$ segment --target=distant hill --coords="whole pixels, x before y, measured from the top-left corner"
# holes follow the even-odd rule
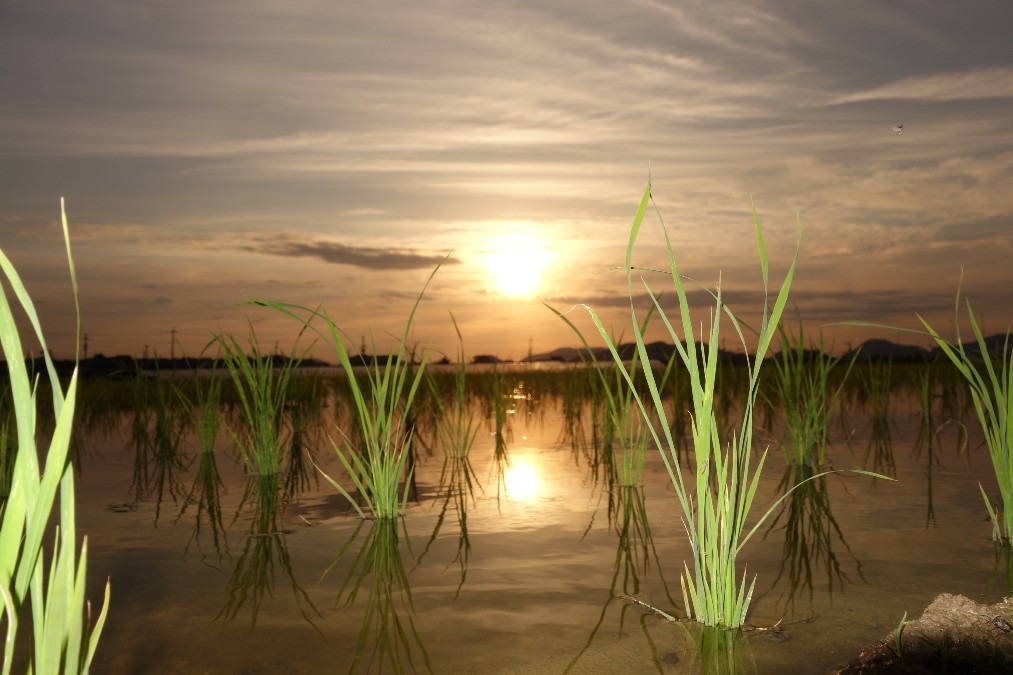
[[[567,347],[540,354],[534,354],[523,360],[527,362],[552,361],[566,363],[578,363],[587,358],[588,353],[586,349],[581,349]],[[645,344],[645,349],[650,359],[662,363],[667,363],[676,351],[674,344],[658,341]],[[616,350],[622,360],[630,361],[636,356],[636,345],[632,343],[626,343],[618,345]],[[591,349],[595,360],[599,362],[611,363],[613,359],[611,352],[606,346]],[[744,360],[742,354],[723,350],[719,350],[719,359],[736,362]]]
[[[932,360],[934,352],[918,346],[898,344],[884,339],[871,339],[862,343],[858,349],[850,351],[844,354],[842,360],[847,361],[857,354],[856,362],[862,362],[889,360],[895,362],[915,362]]]
[[[916,345],[901,344],[883,339],[871,339],[862,343],[859,348],[848,351],[841,358],[846,361],[857,354],[856,362],[865,362],[881,360],[890,360],[897,363],[930,361],[944,356],[938,347],[930,350]],[[587,355],[587,350],[568,347],[564,347],[540,354],[535,354],[525,361],[537,362],[542,361],[553,361],[565,363],[578,363]],[[645,345],[651,359],[661,362],[667,362],[676,349],[672,343],[653,342]],[[986,347],[990,353],[1001,355],[1003,347],[1007,345],[1006,334],[996,334],[985,339]],[[600,362],[612,362],[612,357],[607,347],[593,348],[594,358]],[[738,363],[745,361],[741,353],[722,350],[718,355],[722,360]],[[634,344],[623,344],[616,349],[624,360],[630,360],[634,357],[635,348]],[[970,354],[978,354],[977,343],[965,341],[964,348]],[[806,355],[815,356],[816,351],[806,350]],[[1007,344],[1013,352],[1013,339]],[[775,359],[780,353],[774,352],[770,356]]]

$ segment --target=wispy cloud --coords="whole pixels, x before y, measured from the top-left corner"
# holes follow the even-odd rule
[[[291,257],[311,257],[320,259],[330,264],[345,265],[372,270],[410,270],[422,268],[432,268],[438,264],[458,264],[458,260],[451,258],[445,260],[445,256],[419,253],[415,251],[384,248],[350,246],[336,242],[319,240],[306,242],[295,241],[292,236],[287,234],[274,237],[264,237],[258,244],[242,246],[243,250],[263,254]]]
[[[622,275],[607,270],[622,262],[631,217],[649,171],[681,264],[697,279],[725,279],[726,299],[748,309],[758,279],[750,204],[758,206],[775,265],[792,250],[796,209],[804,228],[797,300],[811,316],[862,318],[935,307],[930,298],[951,298],[961,264],[968,271],[966,288],[1008,288],[1013,202],[1013,62],[1008,45],[1013,6],[994,4],[991,15],[922,0],[712,3],[659,0],[531,0],[356,3],[252,0],[235,11],[191,0],[169,3],[53,0],[41,3],[0,4],[0,43],[11,66],[0,75],[0,244],[17,260],[51,273],[50,247],[59,252],[58,197],[66,195],[81,278],[101,299],[89,311],[139,324],[130,340],[120,327],[106,332],[136,344],[143,312],[126,296],[145,278],[159,280],[149,296],[175,299],[171,306],[148,301],[166,330],[237,313],[227,302],[263,292],[308,304],[333,300],[345,317],[371,317],[377,298],[415,297],[420,282],[449,249],[456,252],[426,295],[450,303],[463,328],[505,342],[507,322],[527,337],[547,329],[541,309],[519,321],[517,301],[499,302],[477,254],[496,245],[497,222],[524,222],[559,252],[542,294],[598,305],[617,316],[628,306]],[[665,265],[655,220],[646,224],[637,253],[645,266]],[[356,297],[327,296],[328,288],[355,283]],[[994,316],[1009,300],[982,294]]]
[[[951,101],[996,98],[1013,98],[1013,68],[1003,67],[992,67],[961,72],[912,77],[903,79],[870,89],[849,94],[835,100],[834,103],[849,103],[865,101],[893,99],[909,99],[925,101]]]

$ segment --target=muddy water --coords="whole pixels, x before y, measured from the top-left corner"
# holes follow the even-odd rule
[[[197,461],[164,484],[160,499],[156,483],[139,500],[131,489],[136,454],[122,432],[89,437],[79,480],[79,530],[89,535],[89,592],[96,598],[101,581],[112,579],[112,606],[94,670],[105,673],[313,673],[357,670],[451,673],[574,673],[689,672],[694,659],[685,628],[621,597],[628,594],[671,615],[684,616],[678,573],[689,551],[676,500],[660,459],[650,454],[642,498],[610,489],[594,470],[589,450],[561,441],[562,419],[552,412],[538,416],[515,415],[505,447],[484,429],[470,454],[475,487],[460,500],[446,498],[440,488],[443,458],[429,456],[417,466],[419,499],[411,504],[394,556],[385,534],[358,520],[325,483],[302,492],[265,527],[258,527],[248,506],[239,510],[245,480],[230,441],[223,438],[218,459],[224,530],[216,546],[212,525],[192,506],[182,508],[195,476]],[[989,604],[1004,596],[1005,568],[997,563],[977,482],[995,493],[991,464],[973,429],[969,452],[962,452],[956,424],[942,430],[931,453],[915,444],[919,416],[907,406],[895,406],[886,450],[868,418],[857,412],[835,430],[828,463],[839,469],[861,466],[895,475],[896,483],[853,474],[833,475],[790,502],[772,530],[764,524],[739,558],[757,580],[748,623],[762,629],[781,622],[778,630],[752,630],[738,646],[736,667],[763,673],[828,673],[896,626],[905,612],[915,616],[940,592],[960,593]],[[766,465],[753,516],[779,496],[785,461],[773,451]],[[339,472],[331,453],[323,447],[314,454],[327,471]]]

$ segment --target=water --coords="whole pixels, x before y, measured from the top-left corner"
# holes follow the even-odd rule
[[[125,427],[87,434],[78,485],[79,530],[89,537],[89,595],[96,601],[106,577],[113,583],[110,614],[95,662],[95,673],[305,673],[394,670],[445,673],[573,673],[689,672],[693,656],[685,625],[666,622],[660,615],[621,596],[630,595],[669,614],[684,616],[678,575],[690,549],[677,502],[659,456],[650,453],[642,498],[608,489],[588,447],[573,448],[556,404],[526,415],[523,401],[512,416],[505,448],[484,425],[470,456],[475,488],[448,500],[439,484],[444,463],[439,455],[422,459],[417,468],[418,501],[411,504],[393,554],[388,535],[359,520],[324,481],[299,494],[259,531],[248,504],[240,511],[245,477],[228,434],[218,439],[224,533],[216,547],[212,525],[192,505],[182,510],[198,465],[194,441],[185,437],[180,447],[190,464],[163,483],[162,495],[151,481],[137,500],[135,453]],[[858,466],[896,476],[896,482],[838,473],[797,492],[773,530],[766,523],[740,553],[740,564],[758,577],[744,641],[738,648],[739,665],[763,673],[829,673],[897,626],[905,612],[914,617],[940,592],[960,593],[989,604],[1004,596],[1005,566],[998,563],[977,482],[995,493],[991,464],[969,417],[970,449],[964,452],[959,425],[949,423],[935,438],[933,451],[915,445],[920,417],[908,401],[893,404],[889,443],[860,409],[835,426],[827,463],[838,469]],[[784,459],[772,448],[753,510],[754,519],[781,494]],[[332,452],[323,444],[313,452],[325,471],[340,473]]]

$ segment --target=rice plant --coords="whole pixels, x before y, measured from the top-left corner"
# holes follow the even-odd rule
[[[175,385],[162,376],[156,360],[154,377],[146,378],[145,390],[150,394],[149,406],[153,414],[153,421],[147,438],[150,473],[144,482],[155,496],[155,521],[156,527],[160,516],[162,504],[167,495],[175,504],[180,497],[185,497],[185,488],[181,476],[189,467],[189,461],[183,456],[182,439],[190,421],[189,408],[183,409],[179,404],[180,400]]]
[[[598,362],[594,351],[586,341],[577,326],[563,313],[546,304],[549,309],[566,323],[584,343],[585,348],[581,353],[582,358],[586,359],[588,366],[598,377],[599,385],[593,390],[605,398],[598,398],[604,405],[603,415],[595,417],[603,440],[604,464],[611,469],[609,484],[613,481],[624,487],[634,487],[642,484],[649,435],[638,409],[633,405],[634,389],[640,364],[638,360],[631,361],[628,370],[606,367]],[[648,310],[642,323],[638,328],[638,334],[642,336],[646,332],[654,311],[653,307]],[[662,390],[675,362],[670,361],[664,375],[657,388]],[[622,336],[607,338],[610,344],[618,346],[622,344]]]
[[[431,378],[428,380],[437,411],[439,423],[438,432],[441,446],[446,457],[468,457],[480,427],[477,422],[471,415],[467,387],[467,371],[462,335],[452,313],[451,318],[458,338],[457,366],[454,370],[454,388],[452,405],[448,409]]]
[[[294,369],[309,352],[309,347],[299,356],[294,350],[290,357],[280,359],[263,353],[251,323],[248,338],[249,356],[236,338],[230,334],[218,334],[209,345],[218,343],[237,395],[244,424],[241,432],[233,434],[242,453],[247,469],[251,474],[263,476],[276,475],[281,473],[285,446],[284,415],[289,386]]]
[[[318,374],[303,374],[291,380],[285,408],[290,429],[287,470],[283,488],[284,495],[288,499],[318,484],[317,477],[310,460],[313,450],[319,445],[323,435],[325,406],[327,395],[323,379]]]
[[[996,509],[989,499],[983,486],[979,485],[993,528],[993,539],[1009,546],[1013,537],[1013,361],[1010,357],[1009,331],[1000,347],[1002,356],[996,355],[986,342],[969,300],[965,300],[965,308],[974,338],[975,349],[969,351],[961,339],[958,328],[956,344],[949,344],[922,316],[918,317],[928,333],[959,372],[968,386],[977,416],[983,430],[1002,498],[1001,509]],[[955,325],[959,326],[961,302],[959,286],[955,306]]]
[[[935,452],[935,439],[939,430],[936,426],[933,403],[937,397],[936,393],[938,378],[938,364],[934,361],[917,368],[911,375],[913,383],[917,392],[920,406],[921,418],[918,435],[913,446],[914,456],[918,459],[923,448],[927,451],[927,505],[926,528],[935,524],[935,518],[933,498],[933,472],[936,465],[940,464],[939,459]]]
[[[406,508],[413,472],[411,466],[411,446],[414,428],[410,421],[411,406],[420,387],[428,358],[427,350],[416,366],[414,351],[409,342],[414,316],[429,283],[439,269],[439,264],[429,276],[410,313],[402,336],[394,352],[381,359],[377,354],[375,340],[371,339],[374,357],[365,367],[367,386],[362,386],[346,344],[350,340],[323,308],[311,309],[293,304],[258,300],[254,303],[269,307],[300,322],[306,330],[312,330],[326,340],[338,358],[352,395],[362,444],[353,442],[350,434],[343,434],[343,447],[332,440],[332,444],[340,462],[347,472],[359,495],[359,499],[354,498],[341,484],[325,473],[324,478],[350,502],[360,516],[364,518],[369,514],[378,519],[393,519]],[[326,326],[322,330],[315,322],[321,319]],[[404,488],[398,493],[403,480]]]
[[[28,673],[88,672],[107,616],[110,588],[107,581],[102,608],[91,626],[91,606],[85,599],[87,536],[83,542],[78,556],[75,521],[75,481],[69,453],[78,386],[77,367],[64,390],[49,354],[36,311],[20,277],[6,255],[0,249],[0,269],[27,318],[44,355],[45,368],[51,387],[55,425],[48,448],[37,449],[37,390],[26,369],[24,351],[5,286],[0,283],[0,344],[8,369],[8,380],[16,424],[17,448],[9,492],[0,509],[0,625],[4,633],[3,674],[11,672],[17,646],[26,656]],[[75,304],[77,308],[78,293],[66,215],[61,201],[62,222]],[[51,551],[44,551],[43,541],[59,489],[58,521]],[[31,636],[18,638],[25,605],[30,605]]]
[[[636,347],[636,359],[645,374],[650,397],[641,397],[635,390],[631,370],[623,361],[597,313],[591,307],[586,308],[632,391],[653,439],[659,449],[681,506],[692,549],[692,568],[685,562],[682,580],[684,602],[689,615],[705,625],[735,627],[743,626],[756,580],[748,584],[744,571],[740,581],[736,567],[737,554],[761,524],[744,533],[745,524],[767,453],[762,456],[755,471],[751,469],[753,414],[758,388],[760,368],[786,304],[797,261],[798,242],[795,255],[772,307],[769,303],[767,255],[758,218],[754,208],[754,228],[759,251],[764,300],[755,354],[747,362],[749,379],[741,427],[723,450],[715,410],[715,391],[722,318],[726,316],[748,355],[748,350],[740,322],[724,304],[718,282],[710,317],[710,331],[696,335],[685,286],[675,259],[673,248],[662,220],[671,278],[677,295],[682,339],[662,308],[657,297],[645,281],[643,285],[678,352],[680,363],[689,377],[692,394],[692,430],[696,473],[695,492],[687,485],[678,466],[678,448],[649,358],[633,301],[634,295],[632,255],[647,207],[653,202],[649,180],[631,227],[625,266],[632,324]]]
[[[877,359],[869,362],[862,371],[865,397],[870,407],[871,415],[870,439],[866,449],[864,464],[878,472],[887,471],[895,474],[896,468],[893,453],[890,413],[891,395],[893,382],[892,373],[892,363],[890,359]]]
[[[797,336],[790,334],[783,327],[779,328],[781,347],[779,355],[772,359],[776,374],[775,383],[776,394],[785,415],[790,444],[784,447],[785,458],[790,464],[820,466],[824,463],[830,415],[841,388],[831,393],[829,385],[830,374],[840,361],[841,357],[831,357],[824,348],[822,333],[816,348],[807,350],[804,345],[804,333],[800,322]],[[854,357],[849,362],[844,378],[846,380],[854,364]]]
[[[177,389],[177,393],[188,408],[196,410],[195,428],[200,448],[200,458],[194,480],[177,517],[177,522],[192,504],[196,506],[195,529],[191,541],[198,541],[204,517],[210,526],[213,544],[221,559],[223,545],[227,547],[221,500],[221,493],[224,487],[217,464],[216,445],[222,422],[221,407],[221,396],[222,380],[213,370],[206,379],[194,374],[194,393],[192,398],[184,393],[182,389]]]
[[[448,406],[432,377],[427,378],[438,417],[438,439],[443,455],[443,464],[439,481],[437,501],[442,501],[436,523],[424,550],[417,560],[419,565],[436,541],[450,511],[456,512],[459,529],[457,552],[450,564],[457,563],[460,570],[460,578],[454,598],[458,597],[465,581],[471,548],[468,533],[467,516],[469,501],[474,502],[474,489],[480,486],[470,459],[471,450],[480,428],[478,420],[471,414],[467,388],[467,370],[462,335],[452,313],[451,318],[458,337],[457,361],[454,370],[454,386],[452,403]]]

